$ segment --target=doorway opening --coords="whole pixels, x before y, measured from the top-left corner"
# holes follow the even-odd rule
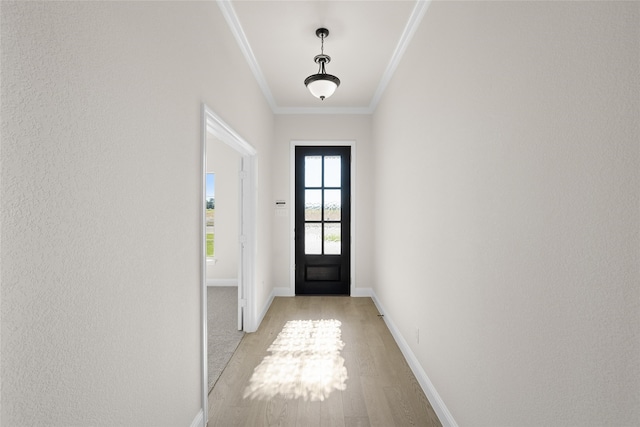
[[[208,339],[207,314],[207,264],[216,259],[208,256],[212,242],[211,231],[214,232],[213,241],[215,245],[215,227],[208,226],[207,207],[212,205],[207,196],[207,140],[215,139],[233,152],[238,159],[235,183],[237,187],[237,220],[236,245],[237,256],[236,260],[237,302],[237,329],[252,333],[256,328],[255,290],[256,210],[256,150],[230,127],[207,106],[203,104],[202,111],[201,185],[202,185],[200,234],[201,238],[201,317],[202,405],[204,420],[208,420],[208,394],[209,390],[207,345]],[[216,254],[215,246],[212,254]]]
[[[240,233],[241,187],[240,171],[242,157],[236,150],[208,133],[207,137],[206,182],[206,241],[207,325],[208,389],[210,394],[244,335],[243,329],[244,311],[240,303],[242,293],[239,284]]]

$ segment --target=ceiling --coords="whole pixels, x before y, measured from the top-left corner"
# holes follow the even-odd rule
[[[382,93],[429,4],[429,0],[360,0],[356,1],[336,0],[309,1],[237,0],[220,0],[219,5],[273,112],[277,114],[359,113],[364,114],[373,112]],[[313,57],[320,53],[321,40],[315,35],[316,28],[326,27],[330,33],[324,44],[324,52],[332,58],[326,69],[327,73],[340,77],[341,84],[333,96],[322,101],[312,96],[304,85],[304,78],[319,71]]]

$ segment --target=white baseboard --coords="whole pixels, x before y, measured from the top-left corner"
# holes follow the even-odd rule
[[[275,289],[270,293],[269,297],[262,310],[259,314],[257,319],[256,320],[256,326],[255,330],[257,330],[262,322],[266,314],[272,303],[275,296]]]
[[[205,427],[205,422],[204,424],[203,416],[204,414],[202,409],[200,409],[198,413],[192,422],[190,426],[191,427]]]
[[[272,290],[267,301],[259,315],[256,324],[256,330],[260,325],[272,303],[275,297],[291,297],[295,296],[291,289],[287,287],[276,287],[272,289]]]
[[[215,287],[217,286],[221,287],[238,286],[238,280],[236,279],[207,279],[206,282],[207,286]]]
[[[389,316],[373,290],[371,288],[371,297],[379,312],[385,316],[383,318],[409,365],[440,421],[444,427],[459,427],[430,380],[406,341]]]
[[[373,291],[371,288],[354,288],[351,293],[351,297],[372,297]]]
[[[272,292],[274,296],[287,297],[291,297],[295,296],[295,294],[291,288],[287,287],[275,287]]]

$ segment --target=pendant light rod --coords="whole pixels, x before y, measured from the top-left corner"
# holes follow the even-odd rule
[[[325,28],[318,28],[316,31],[316,36],[320,38],[321,38],[321,54],[323,54],[324,44],[324,38],[328,37],[329,33],[329,30]]]

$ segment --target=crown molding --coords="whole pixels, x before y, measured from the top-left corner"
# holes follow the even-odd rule
[[[278,107],[244,32],[230,0],[216,0],[227,23],[233,34],[265,98],[273,113],[277,115],[298,114],[373,114],[401,59],[432,1],[430,0],[417,0],[402,34],[368,107]]]
[[[231,3],[231,0],[216,0],[219,6],[227,23],[231,30],[255,78],[262,91],[264,96],[272,111],[277,110],[277,105],[259,65],[243,30],[237,15]]]
[[[372,98],[369,107],[372,112],[376,109],[378,104],[405,52],[414,34],[418,28],[425,14],[431,3],[431,0],[417,0],[400,39],[385,71],[381,79],[377,89]]]

